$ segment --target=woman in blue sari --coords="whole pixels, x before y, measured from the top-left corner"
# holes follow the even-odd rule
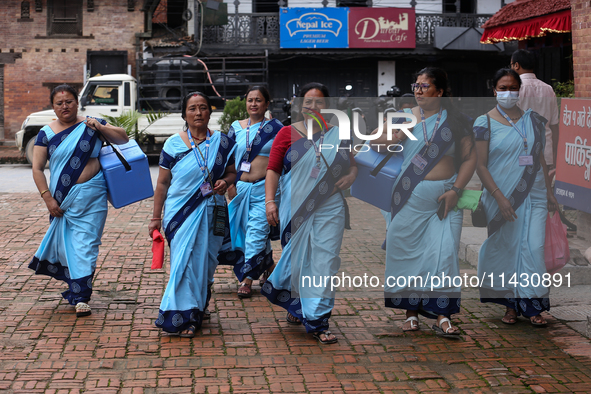
[[[304,120],[281,129],[273,144],[266,177],[265,198],[266,214],[269,225],[281,225],[282,256],[267,281],[263,284],[261,292],[273,303],[287,309],[287,322],[291,324],[304,324],[307,332],[312,334],[322,344],[337,343],[337,338],[328,330],[331,313],[334,306],[334,293],[327,286],[317,285],[325,276],[333,276],[339,271],[341,261],[339,255],[345,226],[346,204],[341,192],[353,183],[357,174],[357,168],[349,149],[349,141],[340,141],[338,128],[322,122],[312,122],[312,117],[318,118],[320,109],[327,107],[328,89],[320,83],[311,83],[303,86],[299,97],[303,97],[302,112]],[[279,184],[281,192],[281,202],[278,209],[275,195]],[[308,140],[307,131],[311,131],[313,138]]]
[[[265,279],[274,266],[270,238],[270,228],[265,217],[265,174],[273,141],[277,133],[284,125],[276,119],[266,119],[265,114],[270,103],[269,91],[263,86],[253,86],[246,92],[246,108],[250,118],[233,122],[227,135],[236,142],[234,154],[237,169],[236,186],[237,193],[228,205],[231,248],[220,252],[219,260],[221,264],[230,264],[234,266],[235,275],[241,283],[237,293],[239,298],[250,298],[252,294],[252,282],[261,276]]]
[[[548,209],[555,212],[558,204],[553,194],[544,155],[546,119],[529,109],[523,111],[517,105],[521,80],[518,74],[510,69],[500,69],[494,77],[494,92],[498,105],[486,114],[476,119],[474,126],[478,156],[477,173],[485,188],[482,199],[488,223],[488,237],[479,251],[478,275],[492,275],[493,284],[486,280],[480,290],[481,301],[501,304],[507,308],[502,323],[515,324],[519,315],[527,317],[534,326],[543,326],[547,322],[540,313],[550,308],[548,287],[532,285],[536,275],[541,279],[546,272],[544,255],[545,227]]]
[[[470,119],[456,110],[449,99],[447,74],[442,69],[427,67],[419,72],[416,81],[412,86],[418,106],[403,111],[421,120],[412,130],[413,139],[398,129],[390,141],[385,134],[375,140],[373,144],[386,144],[399,143],[403,145],[404,162],[392,190],[391,219],[387,233],[386,250],[385,306],[406,310],[406,320],[403,325],[403,331],[415,331],[420,329],[418,315],[437,319],[437,323],[432,326],[437,335],[457,338],[461,331],[450,322],[451,315],[460,311],[461,288],[448,281],[434,279],[444,277],[452,278],[459,276],[458,251],[463,219],[462,210],[453,210],[475,170],[476,157]]]
[[[78,104],[77,93],[70,85],[59,85],[50,93],[50,101],[58,119],[41,129],[36,138],[33,157],[33,178],[50,214],[50,226],[29,266],[38,274],[47,275],[67,283],[69,289],[61,294],[75,308],[77,317],[87,316],[91,314],[90,301],[98,251],[107,214],[107,193],[105,180],[98,159],[103,137],[116,144],[122,144],[128,142],[128,137],[122,128],[112,126],[103,120],[78,116]],[[50,181],[49,186],[44,173],[45,165],[49,159]]]
[[[167,332],[189,338],[194,337],[196,330],[200,328],[210,299],[214,273],[218,263],[217,256],[223,240],[225,221],[225,200],[224,195],[229,184],[233,183],[236,175],[233,162],[234,141],[222,133],[208,130],[208,124],[212,110],[208,97],[200,92],[193,92],[184,97],[182,104],[182,118],[186,120],[184,132],[171,136],[165,143],[160,158],[160,168],[154,198],[153,218],[149,226],[150,237],[154,230],[163,228],[170,247],[170,278],[161,302],[159,314],[155,324]],[[160,216],[164,207],[164,217]]]

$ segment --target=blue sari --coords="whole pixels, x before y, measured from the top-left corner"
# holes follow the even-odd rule
[[[164,207],[163,226],[170,248],[170,278],[161,302],[159,313],[155,325],[168,332],[174,333],[183,331],[192,325],[198,328],[202,323],[203,314],[208,304],[211,293],[210,288],[213,283],[213,276],[218,263],[217,256],[223,240],[223,236],[213,236],[213,211],[215,206],[223,207],[225,203],[224,196],[213,194],[206,197],[202,196],[200,186],[205,180],[193,151],[187,147],[179,134],[175,134],[165,142],[160,159],[160,167],[171,171],[172,177]],[[234,147],[234,142],[218,131],[211,136],[207,165],[211,173],[213,184],[224,175],[226,166],[233,164],[232,152]],[[206,142],[202,142],[199,146],[204,155]]]
[[[476,141],[489,141],[488,169],[499,190],[509,199],[517,216],[514,222],[506,222],[502,217],[497,203],[488,190],[483,191],[482,199],[488,221],[488,237],[483,244],[479,253],[478,276],[493,274],[493,284],[487,279],[480,291],[481,301],[497,303],[515,309],[519,315],[530,317],[550,309],[548,287],[528,285],[522,278],[540,277],[546,272],[544,255],[545,227],[547,212],[547,192],[543,170],[539,158],[545,144],[545,120],[529,108],[515,125],[520,128],[525,127],[528,143],[531,148],[529,154],[533,156],[534,165],[519,166],[519,156],[523,154],[523,140],[514,128],[491,119],[491,131],[488,130],[486,115],[479,117],[474,124]],[[511,278],[519,284],[510,284]]]
[[[325,133],[324,144],[339,148],[338,153],[336,148],[321,151],[330,168],[321,159],[321,168],[317,178],[310,177],[312,167],[316,165],[316,158],[313,143],[319,144],[320,133],[314,134],[314,142],[304,138],[294,141],[285,154],[283,174],[280,179],[281,201],[279,211],[281,230],[282,255],[273,272],[267,281],[262,287],[261,291],[271,302],[284,308],[292,315],[303,322],[307,332],[325,332],[329,326],[328,320],[334,306],[334,292],[323,286],[314,287],[321,277],[334,275],[339,271],[341,260],[339,256],[345,224],[345,208],[343,197],[338,193],[332,194],[335,184],[341,177],[349,172],[350,164],[348,151],[349,141],[340,141],[338,137],[338,127],[333,127]]]
[[[447,281],[438,282],[432,277],[444,275],[452,278],[459,275],[458,251],[462,226],[463,214],[461,210],[448,212],[447,217],[440,221],[436,213],[439,203],[437,199],[452,187],[458,174],[446,180],[428,181],[423,179],[455,143],[447,119],[447,111],[443,109],[439,129],[434,131],[437,113],[426,119],[427,135],[430,140],[433,136],[432,144],[428,148],[424,140],[422,123],[415,126],[413,131],[416,141],[407,139],[402,143],[404,148],[404,159],[400,173],[393,188],[391,218],[387,232],[386,259],[385,305],[389,307],[415,311],[427,317],[447,316],[459,312],[460,304],[460,288]],[[417,153],[422,154],[428,163],[423,170],[410,162]],[[412,112],[409,108],[405,112]]]
[[[272,250],[270,239],[270,228],[266,219],[265,200],[265,178],[252,182],[244,182],[239,180],[243,171],[238,171],[236,183],[237,195],[228,205],[229,231],[229,239],[224,239],[224,246],[218,257],[220,264],[229,264],[234,266],[234,273],[241,283],[245,278],[256,279],[273,264]],[[271,119],[263,124],[257,123],[250,126],[249,139],[251,150],[249,155],[246,148],[246,129],[242,128],[239,122],[235,121],[230,128],[228,136],[236,141],[234,155],[239,170],[243,161],[251,162],[257,155],[269,156],[273,140],[279,130],[283,127],[282,123],[275,119]],[[260,129],[260,133],[256,132]]]
[[[50,225],[42,241],[29,266],[36,274],[47,275],[67,283],[69,289],[61,294],[71,305],[91,300],[92,286],[101,239],[108,209],[106,184],[101,170],[92,179],[80,184],[76,183],[90,158],[97,157],[101,144],[97,133],[82,122],[55,134],[49,126],[45,126],[38,135],[35,146],[47,146],[50,174],[49,190],[64,212],[62,217],[50,217]],[[105,124],[105,120],[98,120]]]

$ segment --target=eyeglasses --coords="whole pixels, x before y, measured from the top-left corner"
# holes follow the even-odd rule
[[[63,105],[67,105],[65,106],[68,107],[75,103],[75,100],[68,100],[63,102],[59,101],[54,103],[54,107],[55,106],[59,108],[63,106]]]
[[[416,83],[412,83],[411,85],[411,89],[413,92],[417,92],[420,88],[421,92],[422,92],[429,89],[431,85],[427,83],[422,83],[420,84]]]

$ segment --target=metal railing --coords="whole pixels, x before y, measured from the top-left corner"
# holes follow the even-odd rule
[[[203,44],[226,45],[232,46],[251,45],[259,45],[275,47],[279,44],[279,13],[252,13],[248,14],[240,13],[228,15],[228,24],[220,26],[212,26],[204,27],[203,36]]]
[[[261,46],[268,49],[279,47],[279,13],[236,13],[228,16],[228,24],[220,26],[212,26],[204,27],[203,34],[203,45],[210,46],[238,47],[246,45]],[[435,27],[441,26],[452,27],[480,27],[493,15],[473,14],[457,14],[416,14],[416,46],[432,45],[434,41]]]

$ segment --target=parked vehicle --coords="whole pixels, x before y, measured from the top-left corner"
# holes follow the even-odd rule
[[[218,58],[198,58],[187,56],[138,59],[137,78],[124,74],[113,74],[89,78],[79,96],[79,115],[98,117],[107,115],[116,117],[127,111],[139,111],[144,114],[161,111],[170,114],[150,124],[147,116],[139,117],[137,130],[145,130],[141,145],[142,149],[149,155],[159,155],[164,141],[170,136],[182,130],[184,122],[181,117],[181,100],[187,93],[198,90],[208,95],[214,108],[209,124],[212,129],[219,129],[218,121],[221,116],[225,100],[231,99],[244,93],[250,84],[267,85],[268,64],[266,55],[243,58],[222,57]],[[25,154],[31,164],[35,137],[41,128],[57,118],[53,110],[45,110],[30,114],[25,120],[15,137],[17,145]]]

